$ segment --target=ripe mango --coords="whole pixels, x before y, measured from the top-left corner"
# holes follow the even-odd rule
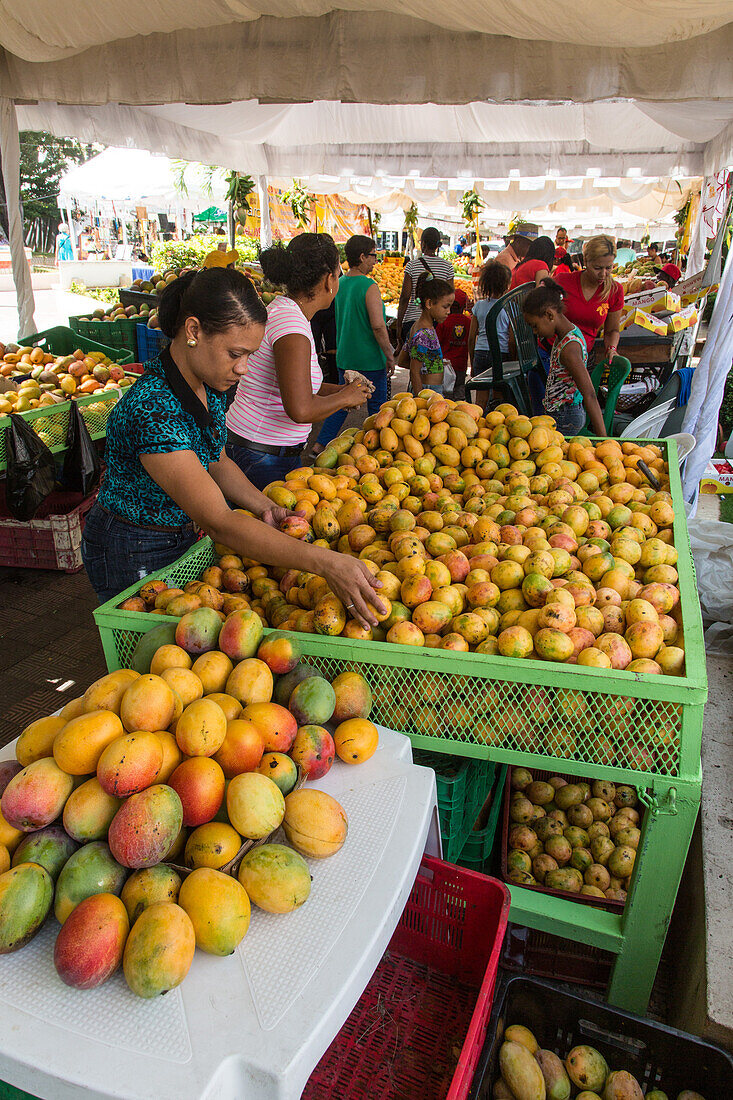
[[[178,902],[188,915],[193,925],[196,941],[196,946],[210,954],[224,956],[232,954],[247,932],[250,921],[250,900],[240,881],[209,867],[200,867],[191,872],[184,881],[180,889]]]
[[[38,931],[45,920],[52,904],[54,891],[52,878],[45,869],[34,863],[22,863],[0,875],[0,954],[10,953],[23,947]]]
[[[300,907],[308,898],[311,888],[311,876],[306,862],[297,852],[283,844],[265,844],[247,851],[240,864],[239,879],[253,904],[268,912],[277,913],[288,913]]]
[[[345,841],[348,829],[348,820],[344,809],[334,798],[322,791],[304,788],[287,795],[285,802],[285,814],[282,824],[289,842],[303,855],[313,858],[326,858],[338,852]]]
[[[56,918],[62,925],[70,914],[82,900],[95,894],[104,893],[120,894],[128,872],[112,857],[109,846],[105,842],[97,841],[85,845],[76,851],[66,862],[59,875],[56,885],[54,908]]]
[[[95,772],[99,758],[107,745],[124,733],[122,723],[117,714],[110,710],[97,709],[70,720],[56,736],[53,747],[54,758],[58,766],[70,775],[88,775]]]
[[[38,759],[53,756],[53,744],[56,736],[66,723],[66,719],[60,716],[53,715],[36,720],[29,724],[22,732],[16,744],[16,756],[19,763],[24,767]]]
[[[613,1072],[608,1076],[602,1096],[604,1100],[644,1100],[642,1090],[637,1080],[627,1070]]]
[[[603,1088],[609,1073],[609,1067],[602,1055],[596,1049],[586,1045],[578,1045],[571,1050],[565,1060],[565,1068],[573,1084],[578,1088],[600,1093]]]
[[[57,825],[52,825],[25,835],[16,849],[13,858],[13,866],[25,863],[34,863],[44,868],[55,882],[65,864],[78,848],[79,844],[67,834],[64,829]]]
[[[571,1093],[571,1083],[560,1058],[550,1050],[540,1049],[533,1053],[540,1067],[545,1081],[547,1100],[569,1100]]]
[[[129,919],[123,902],[115,894],[101,893],[89,897],[80,902],[61,928],[54,949],[54,965],[59,976],[64,983],[74,988],[83,989],[95,988],[110,978],[122,963],[123,952],[129,929]]]
[[[106,838],[111,822],[122,803],[121,799],[107,793],[102,788],[98,779],[94,777],[75,789],[69,797],[64,808],[63,819],[64,828],[68,834],[76,840],[84,843]]]
[[[126,981],[133,993],[144,998],[151,998],[167,992],[181,983],[190,969],[196,946],[195,933],[191,920],[183,909],[175,903],[160,902],[151,905],[143,911],[133,926],[128,937],[123,956],[123,970]]]
[[[180,797],[171,787],[161,784],[156,784],[132,796],[125,801],[111,823],[108,835],[110,851],[115,859],[125,867],[136,868],[153,866],[164,858],[179,833],[183,823],[183,809]]]
[[[33,762],[11,779],[3,793],[1,803],[3,816],[9,825],[24,831],[36,830],[51,824],[61,813],[73,787],[73,778],[58,767],[53,757],[44,757]]]
[[[160,902],[177,902],[182,878],[171,868],[162,863],[152,867],[138,870],[132,873],[123,886],[120,896],[128,915],[130,925],[134,924],[142,912],[151,905]]]
[[[505,1041],[500,1048],[499,1061],[502,1076],[516,1100],[546,1100],[546,1089],[543,1074],[537,1062],[524,1045],[513,1041]]]
[[[109,710],[119,715],[122,696],[130,685],[139,677],[139,673],[131,669],[119,669],[100,678],[90,685],[84,694],[82,708],[84,713],[88,713],[98,710]]]

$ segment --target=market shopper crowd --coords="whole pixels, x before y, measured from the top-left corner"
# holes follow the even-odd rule
[[[328,233],[305,233],[260,255],[264,277],[286,290],[265,308],[250,280],[232,267],[217,267],[180,276],[162,294],[158,321],[171,342],[110,415],[107,432],[107,476],[87,521],[83,541],[84,564],[102,601],[175,559],[192,544],[197,526],[244,556],[272,565],[306,569],[324,576],[362,624],[373,623],[379,585],[361,561],[293,540],[276,529],[286,517],[261,491],[299,466],[315,425],[321,424],[313,454],[339,434],[349,410],[366,406],[372,414],[388,399],[390,377],[397,364],[407,370],[412,393],[428,388],[461,398],[467,374],[486,377],[485,397],[489,397],[495,355],[503,361],[517,357],[514,327],[521,316],[537,338],[538,363],[533,369],[533,412],[549,412],[566,435],[586,429],[605,436],[602,412],[588,372],[599,333],[609,362],[617,352],[624,295],[612,274],[617,251],[613,238],[600,234],[585,241],[581,253],[567,251],[568,235],[562,226],[554,238],[510,235],[501,253],[479,265],[473,301],[455,285],[454,266],[439,255],[442,235],[431,226],[422,233],[422,251],[405,263],[395,336],[391,340],[380,288],[371,276],[378,257],[374,238],[356,234],[345,245],[347,272],[342,273],[338,249]],[[335,374],[325,381],[313,333],[335,354]],[[658,273],[663,284],[674,285],[680,271],[668,262]],[[508,294],[519,302],[512,323],[503,304]]]

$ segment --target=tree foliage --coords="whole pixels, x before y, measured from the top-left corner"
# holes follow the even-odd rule
[[[61,178],[71,165],[82,163],[100,151],[101,147],[88,144],[84,145],[72,139],[58,137],[44,132],[22,131],[20,135],[20,192],[26,226],[36,219],[63,219],[57,203],[58,189]]]

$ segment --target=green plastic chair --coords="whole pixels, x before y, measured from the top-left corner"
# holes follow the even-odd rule
[[[610,364],[607,385],[607,395],[602,410],[604,424],[607,434],[612,435],[613,422],[617,400],[622,386],[631,373],[631,362],[623,356],[615,355]],[[599,393],[602,377],[608,365],[607,360],[603,360],[596,365],[591,373],[591,379],[595,392]],[[590,420],[588,417],[582,432],[587,433],[590,429]]]
[[[538,364],[537,342],[534,334],[524,318],[522,311],[522,304],[526,296],[534,287],[534,283],[528,283],[514,289],[499,299],[486,315],[485,327],[492,364],[491,369],[467,381],[465,387],[467,395],[479,389],[490,388],[500,392],[505,400],[515,405],[520,413],[531,416],[531,402],[526,377],[527,372]],[[507,364],[503,364],[497,329],[499,315],[506,310],[514,335],[517,352],[518,369],[506,370]]]

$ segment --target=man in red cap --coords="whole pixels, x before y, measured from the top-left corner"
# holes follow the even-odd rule
[[[669,289],[674,287],[681,277],[681,272],[679,267],[672,263],[665,263],[658,272],[659,279],[665,283]]]

